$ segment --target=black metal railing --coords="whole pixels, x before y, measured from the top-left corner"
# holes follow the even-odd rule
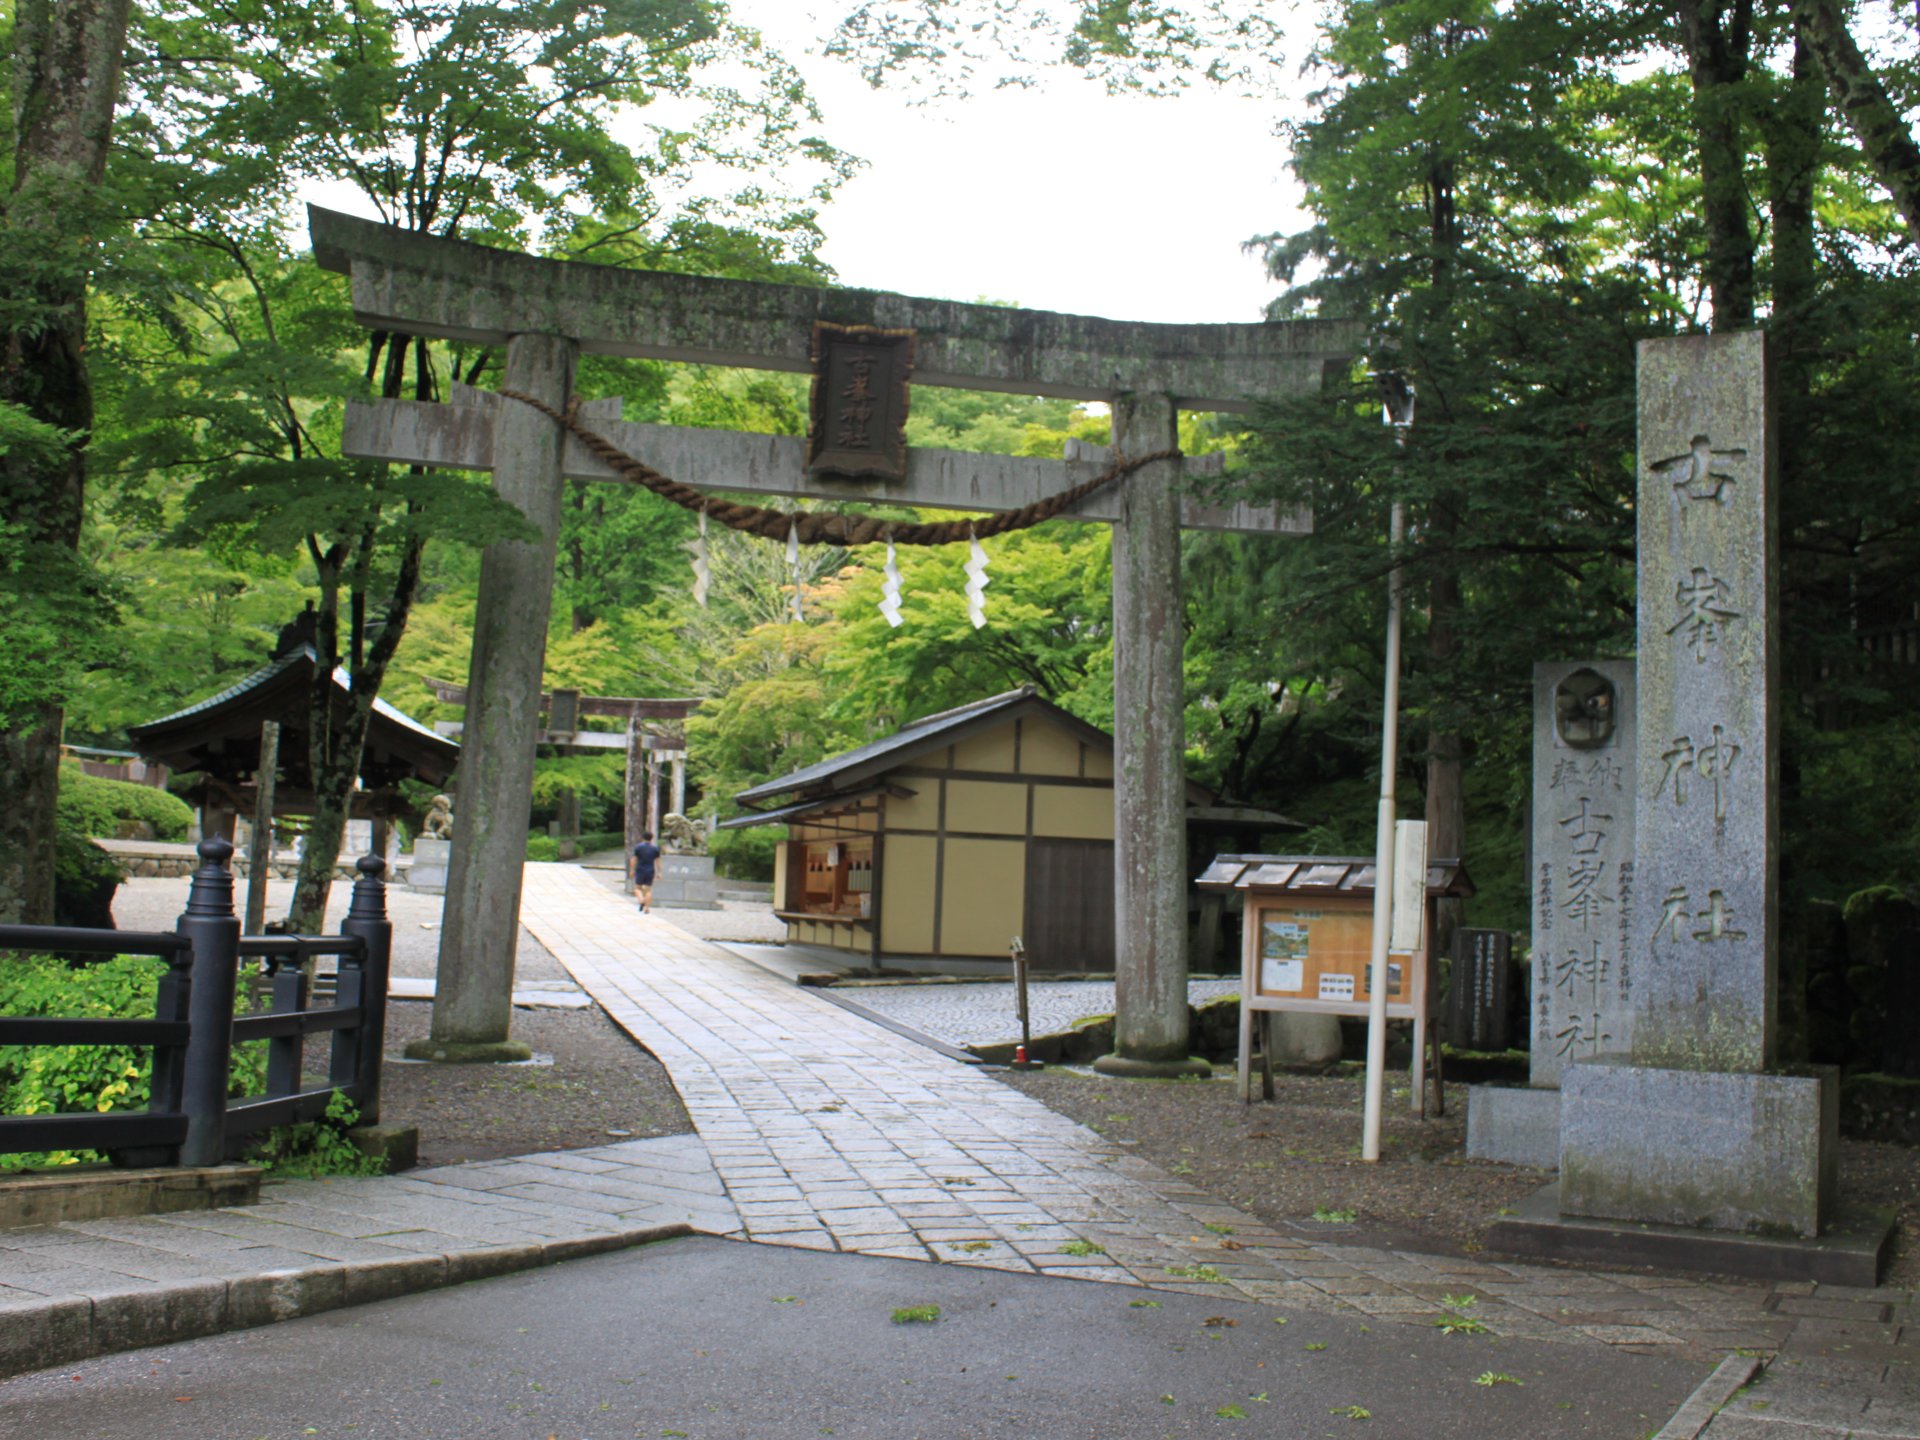
[[[202,841],[185,911],[173,933],[86,930],[69,927],[0,926],[0,962],[7,952],[158,956],[167,960],[152,1019],[29,1018],[0,1016],[0,1044],[33,1046],[112,1045],[151,1047],[154,1057],[148,1110],[0,1117],[0,1153],[81,1149],[105,1152],[116,1164],[208,1166],[238,1153],[260,1129],[319,1118],[338,1089],[368,1124],[377,1120],[392,926],[386,915],[383,859],[361,858],[348,913],[338,937],[243,937],[233,908],[232,845],[218,838]],[[265,1093],[229,1101],[232,1046],[262,1040],[269,1045]],[[241,963],[258,959],[267,969],[270,1003],[266,1012],[236,1017],[234,1013]],[[309,1009],[310,961],[337,956],[338,982],[333,1005]],[[331,1051],[325,1080],[309,1086],[304,1059],[306,1037],[330,1032]]]

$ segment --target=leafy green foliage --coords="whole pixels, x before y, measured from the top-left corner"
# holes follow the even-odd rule
[[[577,854],[583,855],[608,850],[619,850],[624,847],[625,831],[602,831],[598,832],[584,832],[579,836]],[[544,833],[531,833],[527,843],[527,859],[532,862],[557,862],[560,858],[560,843],[558,838]]]
[[[152,1053],[149,1047],[116,1046],[0,1046],[0,1114],[23,1115],[144,1110],[150,1104]],[[0,1015],[22,1018],[153,1018],[159,982],[167,968],[165,960],[143,956],[120,956],[76,968],[55,957],[10,954],[0,958]],[[256,1093],[264,1086],[265,1046],[261,1044],[235,1047],[228,1092],[238,1097]],[[97,1158],[85,1150],[0,1155],[0,1170],[71,1165]]]
[[[174,841],[185,839],[193,820],[193,810],[172,793],[154,787],[86,774],[78,764],[62,765],[58,809],[61,820],[89,836],[113,838],[120,821],[143,821],[152,826],[155,839]]]
[[[338,1089],[332,1095],[321,1120],[271,1129],[260,1143],[251,1147],[246,1158],[279,1176],[289,1178],[308,1178],[326,1176],[370,1176],[384,1174],[388,1166],[384,1157],[362,1153],[346,1134],[358,1121],[358,1111]]]
[[[1471,1294],[1443,1296],[1443,1313],[1430,1323],[1444,1334],[1479,1334],[1488,1332],[1488,1326],[1471,1313],[1478,1302],[1478,1297]]]

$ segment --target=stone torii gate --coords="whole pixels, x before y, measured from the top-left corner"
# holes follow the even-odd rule
[[[1183,326],[1135,323],[902,296],[639,271],[544,259],[413,233],[309,206],[314,258],[325,268],[350,275],[354,317],[371,328],[505,347],[504,387],[560,409],[570,398],[578,356],[593,353],[808,373],[815,322],[914,332],[914,383],[1109,403],[1115,456],[1176,448],[1179,410],[1244,413],[1257,401],[1312,391],[1357,348],[1358,326],[1332,321]],[[460,406],[391,400],[350,405],[342,448],[354,457],[493,472],[496,491],[527,514],[542,538],[489,545],[483,557],[461,775],[461,816],[452,851],[433,1028],[436,1049],[472,1059],[523,1054],[506,1036],[540,681],[564,480],[619,478],[551,419],[526,405],[476,393]],[[1200,461],[1158,460],[1082,500],[1068,515],[1114,525],[1117,1052],[1100,1063],[1110,1073],[1173,1075],[1187,1069],[1185,786],[1181,527],[1263,534],[1308,530],[1311,516],[1254,506],[1206,507],[1184,496],[1183,476],[1208,469]],[[617,447],[696,489],[990,512],[1025,507],[1106,469],[1108,455],[1085,446],[1064,462],[910,449],[901,483],[810,474],[802,439],[622,423],[606,401],[581,416]]]
[[[557,748],[563,755],[625,750],[625,847],[629,852],[645,832],[659,833],[662,817],[659,805],[659,768],[664,764],[671,766],[671,812],[684,812],[686,753],[684,721],[704,703],[700,698],[599,696],[584,695],[576,688],[560,687],[539,697],[539,708],[547,715],[546,725],[535,734],[536,744]],[[561,859],[573,859],[572,845],[579,839],[578,804],[576,798],[562,806]],[[440,702],[467,707],[469,690],[466,685],[425,677],[425,682]],[[625,728],[619,733],[583,730],[577,723],[585,715],[624,720]],[[435,732],[455,739],[464,733],[464,722],[437,721]],[[677,729],[645,724],[646,720],[675,722]],[[455,386],[456,396],[468,387]]]

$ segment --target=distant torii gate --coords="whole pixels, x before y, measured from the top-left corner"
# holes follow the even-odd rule
[[[558,687],[538,699],[547,722],[535,735],[536,744],[550,746],[567,754],[624,749],[627,755],[623,790],[625,847],[630,852],[643,833],[659,833],[661,826],[657,774],[661,763],[671,766],[671,814],[684,811],[686,747],[684,721],[704,703],[700,698],[589,696],[574,688]],[[469,687],[429,677],[424,681],[442,703],[466,707]],[[580,730],[578,720],[588,715],[625,720],[625,730],[619,733]],[[563,859],[574,858],[565,841],[579,839],[577,802],[563,812]],[[454,738],[463,735],[465,722],[435,721],[435,732]],[[677,730],[643,723],[648,720],[681,722]]]
[[[558,409],[569,401],[578,355],[595,353],[807,373],[816,321],[915,333],[915,383],[1109,403],[1115,453],[1142,456],[1177,447],[1178,410],[1245,413],[1256,401],[1312,391],[1355,350],[1358,326],[1332,321],[1186,326],[1147,324],[916,298],[866,290],[814,288],[563,263],[410,232],[309,206],[314,256],[323,267],[350,275],[354,316],[368,327],[506,347],[504,387]],[[342,449],[359,458],[493,472],[495,488],[537,526],[539,542],[500,541],[484,551],[460,783],[462,811],[452,851],[432,1035],[438,1047],[475,1059],[524,1053],[506,1039],[540,679],[564,480],[617,478],[578,441],[532,407],[491,397],[464,406],[388,400],[349,406]],[[1116,1053],[1100,1062],[1110,1073],[1173,1074],[1188,1068],[1183,641],[1179,534],[1184,527],[1259,534],[1309,530],[1311,516],[1261,507],[1210,508],[1183,497],[1182,476],[1206,469],[1199,461],[1161,460],[1084,499],[1070,516],[1113,524],[1116,754]],[[1109,457],[1085,447],[1065,461],[909,450],[903,483],[810,475],[801,439],[621,423],[604,402],[581,417],[615,444],[677,480],[701,489],[991,512],[1018,509],[1101,472]]]

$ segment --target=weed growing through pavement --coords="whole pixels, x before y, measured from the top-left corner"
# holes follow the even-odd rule
[[[1480,1386],[1489,1387],[1503,1384],[1519,1386],[1524,1384],[1514,1377],[1500,1372],[1487,1371],[1478,1376],[1473,1383]]]
[[[1225,1283],[1225,1278],[1214,1266],[1203,1264],[1166,1267],[1165,1273],[1175,1278],[1188,1279],[1208,1283]]]
[[[1104,1247],[1096,1243],[1084,1240],[1072,1240],[1061,1246],[1062,1253],[1078,1257],[1085,1257],[1105,1254]]]
[[[1345,1418],[1360,1420],[1368,1420],[1372,1418],[1371,1412],[1363,1406],[1357,1405],[1331,1408],[1329,1414]]]
[[[898,1308],[892,1311],[891,1318],[893,1324],[933,1323],[938,1320],[942,1310],[936,1303],[918,1306]]]
[[[1217,1408],[1214,1413],[1218,1418],[1239,1419],[1247,1418],[1245,1410],[1239,1404],[1227,1404]]]
[[[1443,1296],[1444,1313],[1431,1322],[1434,1327],[1439,1329],[1445,1334],[1478,1334],[1487,1332],[1488,1327],[1478,1319],[1467,1312],[1478,1303],[1478,1297],[1472,1294]]]
[[[1351,1224],[1357,1219],[1357,1212],[1352,1209],[1343,1209],[1317,1205],[1311,1217],[1317,1222],[1339,1224]]]

